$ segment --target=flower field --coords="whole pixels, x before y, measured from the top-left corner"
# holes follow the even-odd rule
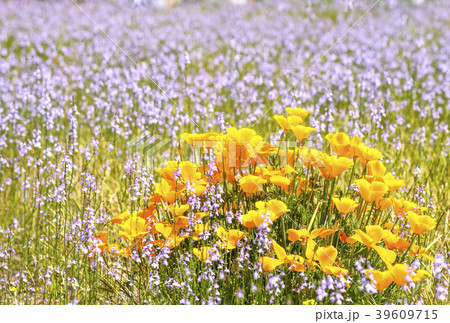
[[[388,304],[449,304],[450,251],[449,228],[450,207],[450,6],[444,1],[233,1],[172,1],[173,6],[162,7],[148,1],[1,1],[0,5],[0,304],[233,304],[237,305]]]

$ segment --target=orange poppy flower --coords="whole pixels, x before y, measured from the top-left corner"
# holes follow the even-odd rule
[[[344,231],[343,230],[339,230],[340,240],[344,242],[347,242],[348,237]]]
[[[376,245],[383,237],[383,229],[378,225],[373,225],[371,226],[366,226],[366,233],[360,230],[359,229],[355,230],[356,234],[346,239],[348,243],[352,244],[356,242],[360,242],[369,248],[373,248],[377,252],[380,257],[387,265],[391,265],[395,260],[397,256],[395,252],[391,250],[386,249]]]
[[[262,224],[262,223],[267,222],[266,217],[268,217],[264,212],[253,210],[251,210],[247,213],[242,215],[241,219],[242,225],[249,229],[254,228],[252,227],[257,227]]]
[[[403,286],[409,282],[406,279],[406,278],[408,274],[408,266],[404,264],[396,264],[389,269],[392,275],[394,281],[396,285],[401,286]]]
[[[410,245],[410,243],[403,238],[398,236],[390,231],[388,230],[383,230],[383,235],[382,239],[385,243],[388,249],[405,250],[407,250]]]
[[[189,218],[185,216],[176,216],[174,219],[174,228],[177,233],[180,229],[185,229],[189,227]]]
[[[90,239],[89,244],[91,248],[89,252],[89,254],[95,255],[98,252],[95,250],[99,250],[101,254],[102,253],[109,249],[108,245],[107,244],[107,235],[106,231],[100,231],[94,236]],[[89,258],[92,260],[93,256]]]
[[[266,157],[272,153],[275,149],[274,146],[268,143],[252,129],[248,128],[243,128],[239,129],[232,127],[227,129],[227,134],[220,143],[215,147],[216,149],[217,162],[222,166],[222,170],[227,171],[232,168],[239,167],[243,168],[248,165],[265,164],[267,163]]]
[[[321,165],[321,167],[324,167],[322,160],[322,156],[324,153],[318,150],[304,147],[301,147],[298,151],[298,155],[301,161],[306,168],[310,168],[317,165]]]

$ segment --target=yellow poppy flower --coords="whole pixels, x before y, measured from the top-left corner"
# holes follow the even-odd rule
[[[220,226],[216,231],[217,236],[222,240],[217,243],[220,247],[228,249],[235,249],[238,243],[247,233],[243,232],[239,230],[230,230],[226,231],[223,227]]]
[[[196,248],[193,248],[193,253],[200,261],[204,263],[208,263],[212,261],[213,259],[213,257],[218,257],[220,256],[217,250],[214,249],[210,247],[201,247],[200,249]]]
[[[389,192],[392,192],[406,185],[404,180],[395,179],[395,178],[390,171],[389,173],[383,176],[382,180],[389,188]]]
[[[119,231],[119,235],[123,238],[132,242],[137,239],[141,238],[149,233],[149,223],[141,217],[133,216],[130,217],[121,224],[120,225],[122,230]]]
[[[139,217],[140,217],[149,221],[153,220],[157,217],[152,213],[155,211],[156,207],[152,202],[146,209],[142,209],[134,212],[132,214],[128,211],[126,211],[111,219],[111,222],[118,224],[120,224],[132,216]]]
[[[267,202],[261,201],[256,202],[255,205],[259,210],[264,211],[269,211],[272,222],[279,218],[282,215],[290,211],[287,207],[285,203],[279,200],[273,199]]]
[[[400,200],[395,198],[392,198],[393,204],[393,210],[397,216],[405,217],[406,216],[408,211],[413,211],[416,213],[421,213],[425,211],[426,211],[426,207],[421,207],[416,205],[415,203],[404,200]]]
[[[212,227],[206,224],[196,224],[194,228],[194,232],[192,234],[192,239],[196,241],[199,240],[200,235],[205,234],[203,233],[210,231]]]
[[[365,167],[367,162],[369,161],[378,160],[384,157],[383,156],[377,149],[373,148],[371,148],[363,144],[359,144],[358,149],[359,147],[360,153],[360,154],[356,156],[359,157],[362,166]]]
[[[319,269],[325,273],[334,275],[338,276],[347,275],[349,271],[344,268],[334,265],[335,261],[337,257],[337,249],[332,246],[318,247],[316,243],[312,240],[309,240],[306,247],[306,257],[311,260],[316,260],[320,263]]]
[[[303,301],[302,304],[303,305],[313,305],[315,304],[315,300],[314,299],[310,299],[310,300]]]
[[[262,185],[266,183],[267,182],[266,180],[254,175],[247,174],[239,180],[239,184],[242,190],[248,195],[258,192],[262,190]]]
[[[330,133],[325,136],[325,139],[330,143],[333,148],[333,149],[339,157],[352,157],[352,155],[350,152],[350,139],[348,135],[344,133],[340,133],[334,134],[335,133]]]
[[[261,201],[256,202],[255,204],[258,210],[251,210],[247,213],[242,216],[241,220],[243,225],[250,229],[259,226],[264,223],[271,224],[276,220],[282,215],[290,211],[287,207],[282,201],[276,200],[271,200],[267,202]]]
[[[295,173],[293,174],[298,174],[298,173],[294,168],[289,165],[286,166],[281,168],[280,173],[280,174],[284,176],[288,174]]]
[[[190,207],[190,206],[186,204],[184,205],[177,206],[175,205],[170,205],[167,207],[170,213],[174,215],[175,216],[180,216],[184,214]]]
[[[367,163],[367,174],[370,176],[372,176],[378,179],[383,177],[385,175],[386,169],[382,162],[378,160],[373,160],[368,162]]]
[[[320,228],[314,230],[310,233],[307,229],[298,229],[300,230],[291,229],[287,230],[288,236],[288,240],[292,242],[302,240],[300,241],[304,242],[310,239],[314,239],[318,237],[323,238],[328,236],[336,232],[336,229]]]
[[[181,187],[179,187],[176,192],[175,189],[175,183],[162,179],[160,183],[156,183],[155,186],[155,193],[149,198],[150,202],[160,203],[163,202],[167,203],[172,204],[175,202],[176,198],[178,198],[181,196],[181,192],[185,189]]]
[[[381,197],[377,199],[376,200],[375,202],[377,207],[382,211],[383,211],[390,207],[393,203],[391,198],[385,198]]]
[[[323,177],[327,179],[336,177],[349,168],[353,165],[353,161],[349,159],[344,157],[340,157],[336,158],[335,156],[329,155],[322,153],[320,161],[316,163],[319,168],[319,170],[323,176]]]
[[[181,139],[185,140],[188,144],[192,146],[200,145],[205,145],[205,142],[209,142],[210,141],[212,143],[206,143],[209,144],[206,148],[212,148],[215,141],[218,136],[221,136],[217,133],[213,132],[209,132],[205,133],[200,133],[202,134],[194,133],[193,134],[185,133],[181,134]]]
[[[387,230],[391,231],[394,234],[398,234],[399,228],[397,225],[394,229],[394,223],[391,221],[390,221],[384,225],[384,229]]]
[[[289,188],[291,181],[289,178],[283,176],[277,175],[270,177],[270,183],[271,183],[282,188],[283,191],[287,191]]]
[[[406,217],[409,223],[411,229],[414,234],[419,235],[426,231],[427,230],[435,228],[436,224],[437,224],[435,220],[433,220],[430,216],[424,215],[419,215],[414,212],[410,211],[408,211]]]
[[[339,199],[335,197],[332,197],[332,200],[338,210],[341,214],[346,214],[352,212],[357,208],[359,204],[353,200],[348,198],[341,198]]]
[[[354,160],[360,156],[362,155],[361,148],[362,147],[361,142],[361,138],[357,136],[353,136],[349,143],[350,147],[349,152],[350,156],[353,157]]]
[[[361,195],[366,202],[372,202],[376,200],[386,193],[389,189],[387,185],[383,183],[378,181],[374,181],[370,183],[365,179],[359,179],[354,182],[358,185],[359,191]]]
[[[169,249],[172,249],[178,246],[187,238],[187,234],[179,236],[180,235],[171,234],[166,240],[165,245],[169,247]]]
[[[268,257],[261,257],[259,260],[259,262],[264,270],[267,271],[271,271],[275,269],[277,267],[282,264],[284,264],[285,263],[281,260]]]
[[[262,266],[264,270],[269,271],[273,270],[278,266],[282,264],[293,264],[293,266],[289,266],[289,270],[298,271],[303,271],[306,269],[303,265],[304,260],[301,256],[295,255],[287,255],[285,250],[279,244],[272,240],[272,247],[274,250],[278,259],[267,257],[260,257],[259,262]]]
[[[117,216],[111,219],[111,222],[118,224],[120,224],[122,223],[130,217],[131,215],[129,211],[124,211],[126,212],[121,213]]]
[[[296,116],[302,118],[303,120],[313,111],[309,110],[305,110],[301,108],[295,108],[287,107],[285,109],[289,116]]]
[[[367,269],[366,274],[375,286],[379,292],[381,292],[388,288],[390,285],[394,280],[390,271],[389,270],[385,271],[373,270],[368,270]]]
[[[416,255],[420,257],[423,257],[429,260],[434,263],[435,262],[435,258],[427,254],[426,253],[426,248],[421,247],[417,245],[413,244],[410,249],[409,254],[414,255]]]
[[[304,120],[300,117],[296,116],[288,116],[287,118],[281,115],[274,115],[274,119],[276,120],[283,130],[287,132],[287,131],[291,130],[293,126],[296,126],[300,124]]]
[[[166,239],[171,236],[174,232],[174,230],[173,225],[166,223],[160,222],[155,224],[155,228],[157,232],[161,233]]]
[[[296,126],[292,126],[292,128],[291,128],[295,136],[299,142],[301,142],[306,138],[313,132],[316,130],[315,128],[303,126],[302,125],[298,125]]]

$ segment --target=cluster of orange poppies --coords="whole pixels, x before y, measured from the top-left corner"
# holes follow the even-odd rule
[[[396,262],[399,251],[433,260],[423,248],[398,235],[397,219],[407,221],[413,234],[420,235],[436,226],[436,222],[429,216],[420,214],[426,210],[413,203],[395,198],[390,194],[405,185],[404,181],[386,172],[386,168],[380,160],[383,156],[379,151],[363,144],[358,136],[350,137],[343,133],[329,134],[325,137],[335,153],[328,153],[304,147],[304,141],[316,129],[300,125],[311,112],[302,109],[285,108],[289,116],[275,115],[275,119],[284,131],[284,139],[292,131],[299,145],[292,149],[282,149],[268,143],[252,129],[229,128],[223,133],[181,134],[182,138],[192,147],[213,153],[215,169],[210,170],[208,164],[204,161],[197,164],[189,161],[169,161],[158,171],[160,178],[146,208],[132,213],[127,211],[111,219],[119,228],[119,235],[130,243],[126,248],[120,248],[116,245],[108,245],[106,232],[101,232],[91,240],[92,253],[110,251],[117,255],[130,256],[133,249],[142,250],[145,241],[147,249],[156,252],[155,246],[174,248],[178,246],[186,239],[197,241],[203,233],[212,229],[203,219],[210,217],[209,213],[194,211],[187,202],[192,193],[201,198],[210,185],[223,185],[226,190],[242,197],[231,205],[232,210],[243,212],[238,227],[227,229],[224,219],[219,219],[221,225],[215,230],[216,242],[208,247],[201,243],[191,251],[201,262],[207,263],[220,256],[219,249],[235,249],[244,236],[248,236],[252,229],[264,225],[269,226],[291,210],[281,199],[287,196],[299,196],[305,192],[317,191],[317,184],[313,189],[308,175],[316,169],[323,181],[336,181],[342,173],[353,167],[351,181],[356,166],[362,169],[354,183],[359,193],[359,202],[352,190],[347,190],[346,197],[330,193],[330,212],[335,208],[342,216],[356,213],[360,217],[370,208],[382,212],[391,207],[394,217],[388,212],[382,223],[381,216],[374,217],[370,226],[366,220],[365,231],[356,228],[355,234],[349,237],[339,228],[339,222],[332,228],[318,228],[310,232],[308,228],[296,228],[274,233],[279,237],[287,234],[288,241],[301,243],[301,255],[287,254],[285,249],[272,238],[271,245],[275,258],[268,254],[258,258],[263,270],[270,271],[284,264],[290,271],[303,271],[317,268],[325,273],[339,276],[348,275],[348,270],[337,260],[338,252],[335,246],[325,243],[326,237],[340,232],[340,240],[352,245],[357,242],[365,246],[369,253],[372,248],[386,265],[386,271],[370,270],[366,273],[381,292],[393,282],[401,286],[406,284],[408,274],[414,282],[430,274],[422,270],[414,271],[404,264]],[[269,199],[267,193],[270,189],[279,193],[280,199]],[[274,163],[273,160],[281,160],[286,157],[287,163]],[[228,210],[222,205],[223,215]],[[322,239],[321,243],[315,242],[318,238]]]

